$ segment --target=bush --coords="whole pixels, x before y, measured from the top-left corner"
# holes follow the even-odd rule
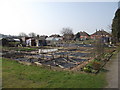
[[[110,53],[107,53],[103,56],[107,57],[110,56]]]
[[[99,62],[100,60],[101,59],[96,59],[96,57],[93,61]]]
[[[83,71],[90,73],[92,70],[92,68],[88,66],[85,66],[83,69]]]
[[[99,70],[101,66],[101,61],[97,59],[94,59],[94,60],[86,65],[83,69],[83,71],[87,72],[91,73],[89,72],[95,73],[97,69],[98,70]]]
[[[95,73],[97,72],[97,70],[93,70],[90,72]]]
[[[92,65],[93,69],[98,70],[100,69],[101,65],[101,63],[99,62],[93,62]]]

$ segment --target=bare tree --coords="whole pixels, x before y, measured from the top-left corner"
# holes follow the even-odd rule
[[[73,34],[73,32],[71,28],[63,28],[61,32],[61,34],[64,34],[62,35],[67,34]]]
[[[63,28],[61,32],[62,35],[63,33],[64,40],[72,40],[74,36],[72,29],[68,28]]]
[[[95,58],[96,56],[99,60],[100,59],[102,58],[100,56],[104,54],[104,51],[105,47],[104,49],[104,44],[101,38],[100,38],[96,40],[94,44],[95,47],[93,48],[92,52]]]
[[[107,28],[109,31],[107,32],[111,34],[112,32],[112,27],[113,26],[109,25],[108,24]]]
[[[36,34],[33,32],[32,32],[28,34],[30,35],[28,36],[32,37],[36,37]]]
[[[27,34],[23,32],[19,33],[19,36],[25,36],[23,37],[27,36]]]

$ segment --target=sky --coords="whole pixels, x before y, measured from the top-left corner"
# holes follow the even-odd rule
[[[117,10],[118,6],[118,2],[72,2],[68,1],[64,2],[45,2],[37,0],[24,0],[26,1],[20,0],[1,0],[0,3],[0,32],[1,34],[12,35],[19,35],[20,32],[24,32],[24,33],[28,34],[31,32],[33,32],[40,35],[45,35],[60,34],[62,28],[66,28],[68,27],[72,29],[74,33],[75,34],[80,31],[85,31],[90,34],[94,33],[96,30],[97,29],[103,29],[109,32],[110,31],[108,27],[108,26],[112,24],[112,20],[114,17],[115,11]]]

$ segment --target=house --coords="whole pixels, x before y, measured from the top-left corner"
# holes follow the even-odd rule
[[[35,38],[30,37],[30,38],[26,40],[26,45],[29,46],[36,46]]]
[[[97,31],[91,35],[90,38],[95,40],[96,39],[103,37],[110,37],[110,34],[107,32],[103,30],[97,30],[99,31],[95,30]]]
[[[47,37],[46,40],[49,41],[58,41],[62,40],[62,37]]]
[[[100,39],[105,43],[107,43],[111,41],[111,34],[110,34],[107,32],[103,30],[97,30],[99,31],[95,30],[97,31],[91,35],[90,38],[94,40],[99,39]]]
[[[20,45],[20,39],[17,37],[6,37],[1,39],[2,43],[2,46],[9,46],[12,47],[10,46],[14,47]]]
[[[74,38],[74,34],[64,34],[63,36],[63,40],[68,41],[69,40],[73,40]]]
[[[60,41],[64,39],[61,37],[47,37],[46,40],[48,45],[54,45],[58,43]]]
[[[44,35],[40,36],[39,35],[36,37],[24,37],[20,38],[22,39],[22,45],[25,46],[46,46],[47,44],[45,39],[48,37]]]
[[[21,38],[21,42],[22,46],[26,46],[26,40],[30,38],[28,37],[24,37],[26,36],[22,37]]]
[[[22,42],[22,45],[25,46],[36,46],[35,38],[31,37],[23,37],[21,38]]]
[[[9,37],[7,35],[1,34],[0,35],[0,40],[2,40],[4,38]]]
[[[47,44],[46,40],[47,36],[39,36],[41,37],[37,37],[36,40],[36,46],[46,46]]]
[[[50,36],[48,37],[62,37],[58,34],[54,34]]]
[[[90,39],[90,35],[84,31],[82,32],[81,30],[80,35],[80,40],[85,40]]]

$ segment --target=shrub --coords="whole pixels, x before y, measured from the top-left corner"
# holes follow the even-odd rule
[[[90,73],[92,70],[92,68],[87,66],[86,65],[83,69],[83,71],[88,72]]]
[[[100,69],[101,65],[101,63],[99,62],[93,62],[92,65],[93,69],[98,70]]]
[[[102,63],[101,62],[99,59],[94,59],[94,60],[86,65],[83,69],[83,71],[88,72],[90,72],[95,73],[97,69],[98,70],[99,70],[101,66]]]
[[[98,72],[95,70],[90,71],[93,73],[94,73]]]

